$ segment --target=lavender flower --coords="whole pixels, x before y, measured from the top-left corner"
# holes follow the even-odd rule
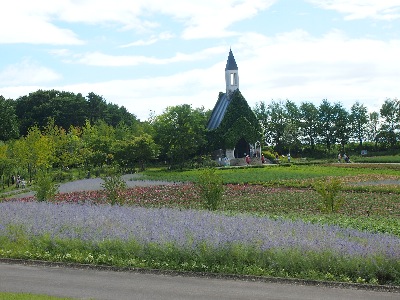
[[[275,249],[298,249],[302,251],[330,251],[339,255],[369,257],[367,256],[381,255],[389,259],[400,260],[400,238],[394,235],[369,233],[352,229],[344,229],[337,226],[315,224],[311,224],[300,221],[280,220],[273,220],[266,217],[258,217],[246,215],[227,216],[206,211],[184,210],[166,208],[152,209],[128,206],[119,206],[80,204],[32,202],[25,203],[19,202],[5,202],[0,204],[0,236],[5,236],[10,234],[8,230],[11,226],[21,226],[29,237],[40,236],[48,233],[52,238],[71,239],[80,239],[94,244],[107,240],[115,240],[128,241],[133,239],[142,244],[155,243],[161,245],[172,243],[177,246],[188,249],[196,249],[200,243],[205,243],[212,248],[218,248],[233,244],[255,247],[261,251]]]

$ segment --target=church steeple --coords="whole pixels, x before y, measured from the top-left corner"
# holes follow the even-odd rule
[[[237,89],[239,89],[239,83],[238,68],[234,57],[231,49],[230,49],[226,66],[225,71],[226,89],[226,93],[229,99],[229,95]]]

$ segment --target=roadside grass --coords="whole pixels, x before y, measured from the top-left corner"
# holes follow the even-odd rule
[[[28,293],[14,293],[0,292],[0,300],[71,300],[74,298],[64,298],[56,297],[45,295],[34,294]]]

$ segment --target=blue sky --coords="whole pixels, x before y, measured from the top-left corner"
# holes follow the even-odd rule
[[[224,92],[225,86],[224,67],[231,47],[239,69],[240,90],[252,108],[258,102],[293,100],[297,105],[306,100],[319,105],[323,99],[333,102],[341,102],[347,109],[358,100],[372,111],[378,111],[385,98],[400,98],[400,0],[190,0],[137,0],[133,1],[121,0],[13,0],[3,4],[0,15],[0,95],[14,99],[40,89],[54,89],[86,94],[92,92],[101,95],[109,102],[124,106],[141,120],[146,120],[152,111],[159,115],[169,106],[184,104],[212,109],[220,91]]]

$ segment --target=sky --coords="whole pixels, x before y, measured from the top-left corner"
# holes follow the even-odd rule
[[[167,0],[34,0],[14,0],[3,3],[0,13],[0,94],[6,98],[15,99],[41,89],[54,89],[87,95],[91,92],[104,97],[107,102],[122,106],[145,122],[152,114],[159,115],[169,106],[189,104],[194,108],[213,109],[220,92],[225,92],[225,66],[231,48],[238,66],[239,89],[252,109],[257,103],[290,100],[299,105],[303,102],[311,102],[318,106],[325,98],[331,103],[340,102],[347,110],[357,101],[365,105],[369,111],[378,111],[386,98],[400,98],[400,0]]]

